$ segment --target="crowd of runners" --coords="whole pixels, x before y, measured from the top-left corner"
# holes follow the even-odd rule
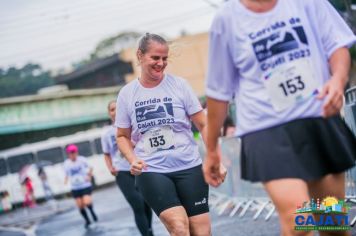
[[[241,158],[241,178],[253,182],[262,182],[278,213],[281,226],[281,235],[312,235],[313,232],[295,231],[293,213],[297,205],[314,198],[334,196],[340,199],[345,198],[345,171],[354,166],[356,154],[356,140],[341,118],[340,113],[343,103],[343,94],[348,82],[350,59],[348,48],[355,43],[356,37],[340,16],[327,0],[229,0],[219,9],[214,19],[210,30],[208,68],[206,82],[207,112],[204,111],[197,97],[185,79],[178,76],[165,73],[169,54],[169,43],[162,37],[156,34],[146,33],[138,42],[137,57],[141,70],[141,75],[121,89],[116,100],[108,103],[108,112],[113,124],[106,129],[102,137],[102,146],[108,170],[116,178],[116,182],[132,209],[137,227],[142,235],[154,235],[152,228],[152,211],[157,215],[171,235],[211,235],[211,220],[209,216],[209,185],[216,187],[223,183],[227,172],[221,161],[221,154],[218,143],[230,101],[234,100],[236,107],[236,138],[242,139]],[[90,211],[93,220],[98,221],[91,199],[91,169],[83,157],[79,156],[76,145],[69,145],[66,150],[69,158],[65,163],[66,174],[71,183],[73,196],[87,227],[91,222],[86,210]],[[207,150],[206,157],[200,156],[191,128],[192,122],[198,130]],[[335,232],[320,232],[320,235],[334,235]],[[348,235],[348,231],[335,233],[338,235]]]

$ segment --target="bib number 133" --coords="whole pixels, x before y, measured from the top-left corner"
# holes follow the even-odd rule
[[[152,148],[155,147],[159,147],[160,145],[164,145],[166,142],[163,135],[160,135],[160,136],[149,138],[150,144],[150,145]]]
[[[144,148],[146,153],[149,154],[164,150],[173,149],[174,147],[174,137],[173,139],[174,134],[172,130],[169,126],[161,126],[163,127],[158,127],[152,128],[146,131],[143,137],[144,141]]]

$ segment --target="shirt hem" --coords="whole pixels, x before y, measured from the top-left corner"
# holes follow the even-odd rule
[[[343,47],[351,48],[356,42],[356,37],[354,36],[352,37],[350,37],[345,40],[344,40],[336,45],[337,46],[331,47],[333,48],[329,51],[328,55],[328,58],[330,58],[333,53],[337,50]]]
[[[232,99],[232,96],[230,96],[223,94],[217,92],[209,88],[207,88],[206,91],[206,96],[217,100],[226,101],[228,102],[229,101]]]
[[[169,173],[185,170],[196,167],[202,164],[202,161],[197,162],[199,163],[193,163],[195,164],[185,166],[180,168],[171,168],[168,170],[163,170],[157,169],[153,170],[149,170],[150,167],[149,166],[147,171],[143,171],[143,173]]]

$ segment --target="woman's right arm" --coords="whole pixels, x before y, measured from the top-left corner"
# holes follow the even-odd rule
[[[142,169],[147,168],[147,166],[144,161],[137,158],[134,152],[133,143],[132,145],[131,138],[131,128],[118,128],[117,131],[117,141],[120,152],[124,155],[125,159],[130,163],[131,167],[131,174],[136,175],[138,175],[142,173]]]
[[[108,154],[104,153],[105,162],[108,169],[113,176],[116,176],[118,171],[117,172],[113,166],[112,161],[110,154]]]

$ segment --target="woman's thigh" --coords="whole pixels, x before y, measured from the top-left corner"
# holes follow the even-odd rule
[[[136,177],[136,184],[138,188],[144,199],[153,210],[158,217],[164,211],[170,208],[180,206],[182,205],[179,198],[177,193],[175,184],[170,177],[165,174],[159,173],[143,173]]]

